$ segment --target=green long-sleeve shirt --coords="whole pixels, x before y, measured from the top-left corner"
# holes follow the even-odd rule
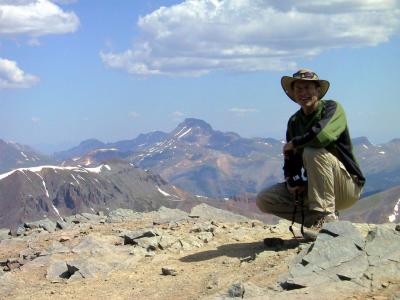
[[[364,186],[365,178],[361,171],[352,151],[352,145],[348,129],[346,117],[345,113],[342,107],[338,102],[331,100],[320,100],[316,111],[309,115],[305,115],[301,109],[290,118],[288,122],[286,137],[287,142],[291,141],[297,150],[295,155],[289,159],[285,161],[284,169],[285,177],[290,177],[301,174],[301,170],[303,166],[302,159],[302,152],[305,147],[325,148],[339,159],[343,164],[349,173],[356,176],[359,184]]]

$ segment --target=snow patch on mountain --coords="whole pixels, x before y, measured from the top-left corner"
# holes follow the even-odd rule
[[[52,206],[57,215],[59,216],[62,221],[63,219],[60,214],[58,210],[53,203]]]
[[[170,194],[166,192],[161,189],[159,189],[161,188],[157,186],[158,191],[165,196],[172,196]]]
[[[51,165],[40,166],[27,168],[20,168],[10,171],[6,173],[0,174],[0,180],[1,180],[9,176],[15,172],[21,172],[25,175],[27,176],[26,172],[24,171],[29,171],[34,173],[41,177],[43,181],[43,177],[38,174],[39,173],[44,169],[53,169],[54,171],[59,170],[70,170],[76,172],[80,172],[89,173],[87,172],[96,173],[100,173],[104,168],[111,171],[111,167],[107,165],[103,164],[99,166],[94,168],[72,167],[49,166]]]
[[[393,209],[393,214],[389,215],[388,219],[391,223],[395,222],[398,217],[399,217],[400,203],[400,199],[399,199]]]
[[[179,139],[186,135],[187,134],[193,129],[191,128],[188,129],[183,133],[177,137]]]
[[[79,182],[73,174],[71,174],[71,177],[75,180],[78,185],[81,184]]]

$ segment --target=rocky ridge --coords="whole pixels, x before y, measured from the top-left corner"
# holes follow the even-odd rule
[[[77,214],[66,219],[64,224],[54,224],[49,219],[25,224],[17,237],[11,237],[8,230],[0,230],[0,299],[97,299],[101,297],[116,299],[228,299],[236,297],[247,299],[356,299],[396,299],[400,297],[400,226],[393,224],[373,225],[352,223],[343,221],[327,224],[314,243],[301,243],[291,237],[286,222],[269,225],[202,204],[188,212],[162,207],[157,211],[142,213],[127,209],[117,209],[107,215]]]
[[[142,170],[133,165],[121,160],[113,159],[93,168],[48,166],[42,166],[31,168],[19,169],[0,175],[0,227],[6,227],[14,229],[21,223],[34,221],[47,218],[54,220],[60,220],[64,217],[83,212],[90,213],[114,210],[118,208],[127,208],[139,211],[151,211],[163,206],[174,208],[186,206],[186,202],[196,201],[195,197],[169,184],[159,176],[149,171]]]

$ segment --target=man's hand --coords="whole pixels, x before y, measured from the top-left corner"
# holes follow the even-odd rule
[[[289,184],[286,184],[288,190],[290,194],[295,195],[297,194],[300,195],[304,194],[306,190],[306,186],[304,185],[291,187]]]
[[[283,148],[283,154],[285,158],[286,158],[294,154],[295,152],[295,148],[292,142],[289,142],[285,144]]]

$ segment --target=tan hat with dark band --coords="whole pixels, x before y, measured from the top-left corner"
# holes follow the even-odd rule
[[[292,84],[297,80],[317,81],[319,83],[320,89],[320,97],[318,98],[322,99],[323,97],[327,92],[329,88],[330,84],[328,81],[324,80],[320,80],[317,74],[311,70],[309,69],[300,69],[300,70],[295,73],[294,73],[292,77],[288,76],[283,76],[281,79],[281,84],[283,89],[289,98],[296,102],[294,98],[293,88]]]

